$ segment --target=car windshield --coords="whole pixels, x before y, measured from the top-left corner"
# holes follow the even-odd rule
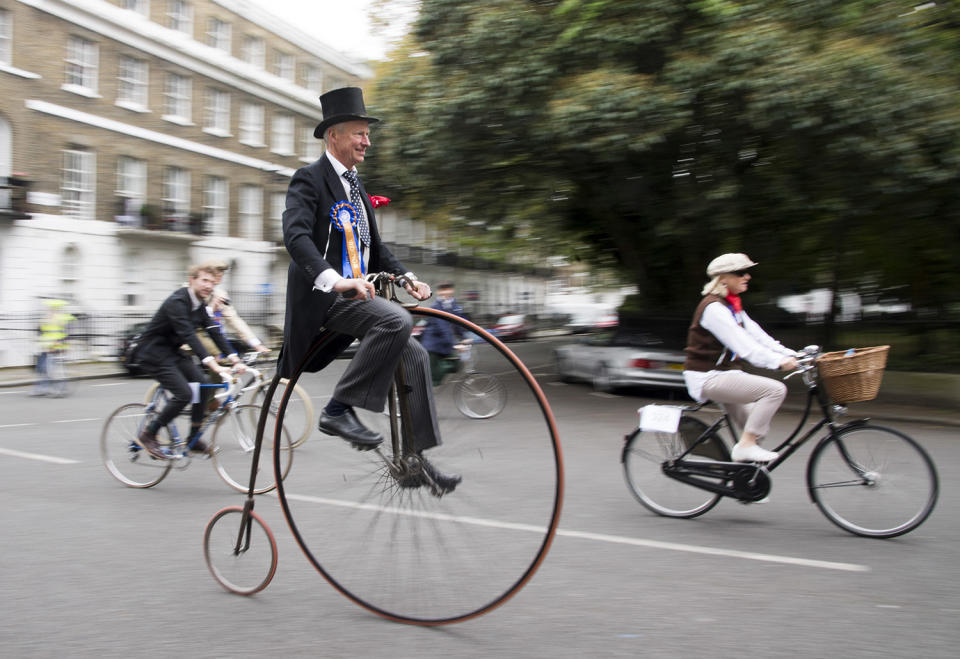
[[[624,331],[620,331],[604,333],[605,343],[612,346],[643,348],[652,347],[663,347],[663,341],[654,335],[646,332],[632,331]]]

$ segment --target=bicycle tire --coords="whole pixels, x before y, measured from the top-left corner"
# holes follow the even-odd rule
[[[250,596],[263,590],[272,580],[276,572],[278,560],[277,542],[270,528],[256,512],[250,510],[246,529],[241,528],[244,522],[244,508],[240,506],[231,506],[218,511],[209,521],[205,528],[203,539],[204,559],[213,578],[226,590],[239,595]],[[241,540],[241,549],[237,551],[238,537],[242,534],[247,536]]]
[[[494,417],[504,409],[508,396],[506,388],[495,375],[475,371],[467,374],[455,384],[453,394],[455,403],[459,411],[467,417],[475,419],[486,419]]]
[[[235,406],[224,414],[217,422],[211,439],[212,459],[217,473],[231,488],[244,493],[249,492],[249,480],[251,472],[251,462],[254,452],[258,419],[262,407],[254,404]],[[276,488],[276,482],[273,478],[275,472],[270,468],[269,458],[264,457],[272,450],[276,435],[271,432],[264,432],[263,448],[257,470],[257,485],[253,494],[264,494]],[[285,478],[289,472],[292,464],[293,450],[289,433],[283,427],[279,446],[282,459],[280,478]],[[276,424],[276,415],[268,411],[268,423]]]
[[[292,447],[296,448],[300,446],[307,440],[314,429],[315,413],[310,396],[301,386],[297,385],[294,388],[294,395],[291,399],[286,417],[284,421],[284,426],[290,434]],[[254,391],[254,400],[256,404],[262,406],[270,383],[266,381]],[[271,412],[276,414],[279,407],[279,398],[271,402]],[[287,383],[287,379],[280,379],[281,390]],[[299,408],[303,411],[298,411],[294,408]],[[255,424],[257,419],[253,419]]]
[[[556,532],[563,496],[563,460],[555,423],[545,396],[529,371],[506,346],[475,324],[440,310],[411,308],[414,318],[438,319],[475,334],[492,349],[484,354],[483,370],[495,373],[511,391],[511,406],[494,418],[480,421],[463,416],[446,396],[435,400],[443,445],[427,452],[439,467],[455,467],[463,472],[463,482],[452,492],[436,497],[427,486],[405,487],[386,467],[393,459],[389,429],[384,430],[385,441],[377,451],[357,452],[341,439],[327,436],[310,442],[313,450],[277,488],[286,521],[308,560],[336,590],[363,608],[393,621],[426,626],[449,624],[473,618],[501,606],[527,583],[545,558]],[[312,391],[331,387],[347,360],[335,360],[320,374],[304,374],[304,367],[333,335],[329,333],[315,343],[289,381]],[[354,409],[369,428],[381,429],[403,420],[392,410],[372,412]],[[282,422],[291,388],[289,384],[281,399],[279,415]]]
[[[664,473],[662,467],[667,462],[676,459],[698,438],[709,428],[706,423],[694,417],[685,415],[680,420],[677,433],[672,433],[637,430],[627,437],[621,456],[625,479],[632,494],[647,509],[661,516],[677,518],[694,518],[711,510],[721,499],[722,495],[695,487],[672,478]],[[715,433],[703,442],[684,460],[717,460],[726,462],[730,460],[728,449],[724,443]]]
[[[172,461],[152,457],[134,441],[154,413],[147,413],[147,406],[140,403],[130,403],[121,406],[111,413],[104,425],[101,433],[100,444],[101,458],[109,473],[128,488],[149,488],[161,482],[169,472],[172,466]],[[158,435],[158,439],[170,443],[168,431],[164,429]]]
[[[811,498],[825,516],[838,527],[859,536],[882,538],[892,538],[909,532],[921,525],[931,514],[938,498],[939,484],[936,468],[928,454],[915,440],[896,430],[870,424],[857,424],[845,427],[821,440],[811,453],[807,470],[807,484]]]

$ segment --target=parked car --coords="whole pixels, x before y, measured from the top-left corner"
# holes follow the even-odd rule
[[[557,373],[563,381],[588,381],[599,391],[608,391],[628,386],[686,389],[682,374],[685,355],[684,351],[665,348],[661,340],[648,333],[620,329],[584,336],[574,343],[558,347],[554,351],[554,360]]]
[[[502,341],[519,340],[524,340],[528,338],[530,328],[525,315],[521,314],[508,314],[510,315],[501,316],[494,325],[490,328],[490,332]]]

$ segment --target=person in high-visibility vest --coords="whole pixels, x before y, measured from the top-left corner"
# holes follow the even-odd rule
[[[68,326],[76,318],[65,310],[66,301],[58,299],[48,299],[43,302],[47,308],[45,315],[38,328],[40,349],[36,367],[38,375],[33,394],[40,396],[48,395],[61,396],[66,394],[66,381],[63,370],[63,356],[68,346]]]

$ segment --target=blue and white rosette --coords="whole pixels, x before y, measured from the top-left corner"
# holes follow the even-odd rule
[[[358,214],[354,205],[348,201],[340,201],[332,207],[330,212],[331,222],[344,236],[342,255],[342,274],[352,273],[354,277],[365,275],[365,268],[361,256],[361,246],[359,234],[357,230]]]

